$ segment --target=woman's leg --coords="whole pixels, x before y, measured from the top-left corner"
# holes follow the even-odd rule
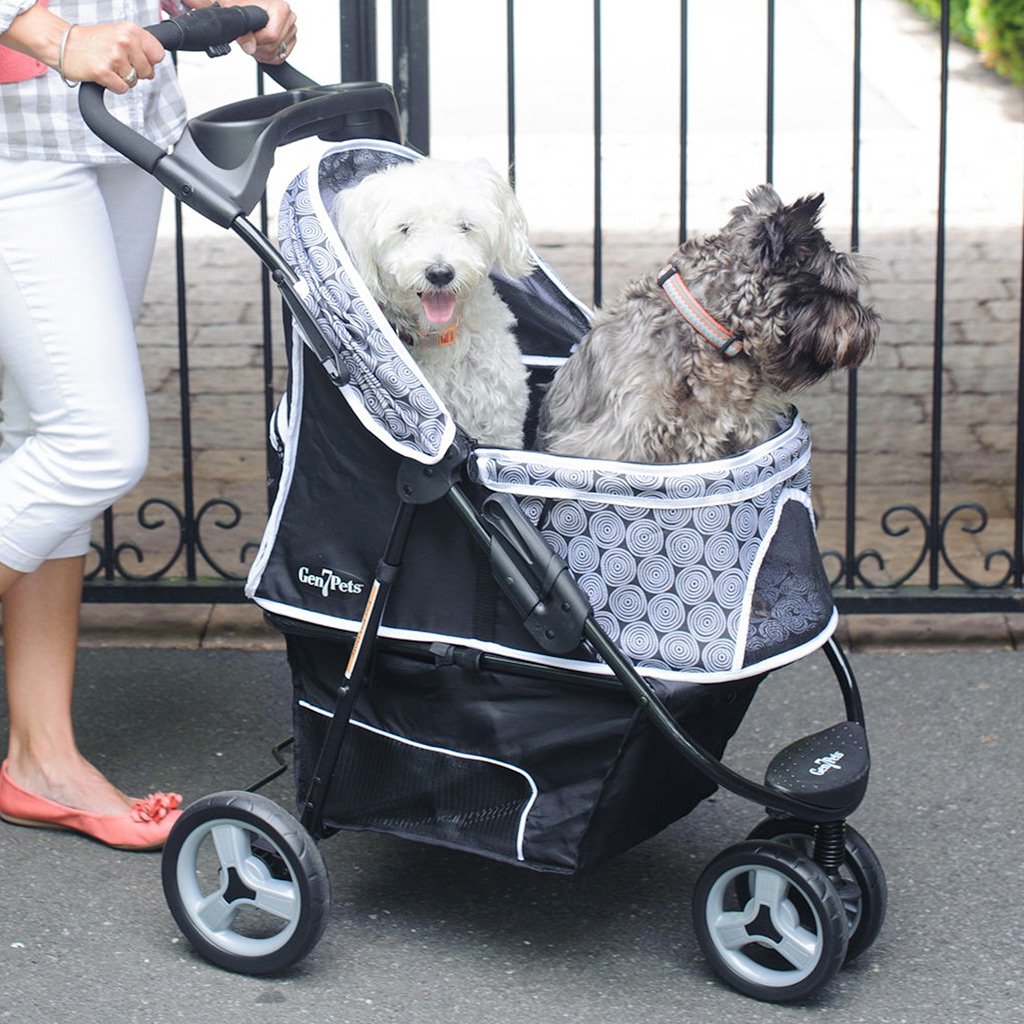
[[[10,728],[7,756],[9,776],[28,791],[62,804],[100,814],[122,814],[130,801],[81,755],[76,744],[72,723],[72,698],[84,557],[46,560],[36,571],[24,575],[6,590],[3,599],[3,619]]]
[[[17,167],[5,160],[0,199],[0,269],[6,323],[0,331],[0,359],[5,365],[3,458],[0,462],[0,585],[10,725],[7,768],[13,783],[62,804],[101,814],[123,813],[128,799],[81,756],[75,743],[71,710],[84,558],[94,516],[132,486],[144,469],[148,435],[144,393],[131,320],[139,307],[159,209],[159,187],[135,168]],[[33,179],[20,197],[11,170]],[[128,271],[130,286],[126,289],[122,268]]]

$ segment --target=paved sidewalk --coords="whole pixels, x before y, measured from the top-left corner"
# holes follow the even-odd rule
[[[301,964],[281,977],[253,978],[225,973],[197,957],[175,927],[161,895],[159,855],[116,852],[77,836],[0,826],[0,1021],[12,1024],[159,1024],[203,1022],[401,1024],[676,1024],[680,1021],[776,1024],[826,1016],[832,1024],[1018,1024],[1024,994],[1020,952],[1024,938],[1016,897],[1024,880],[1014,838],[1024,811],[1024,789],[1006,780],[1024,710],[1018,652],[928,653],[913,651],[855,654],[852,663],[863,690],[873,757],[872,784],[852,822],[878,853],[888,879],[891,903],[877,943],[810,1004],[779,1007],[751,1002],[713,979],[698,949],[689,919],[692,888],[702,867],[723,848],[741,840],[762,816],[757,808],[720,793],[662,834],[584,875],[568,878],[540,874],[385,836],[340,833],[321,844],[332,885],[332,907],[325,937]],[[84,650],[76,698],[81,744],[112,776],[132,792],[173,785],[190,800],[211,792],[246,786],[273,768],[268,747],[290,733],[289,675],[281,652],[166,650]],[[728,754],[730,764],[756,778],[771,755],[788,741],[835,720],[842,711],[822,656],[772,676],[757,698]],[[266,791],[284,808],[294,808],[290,774]]]

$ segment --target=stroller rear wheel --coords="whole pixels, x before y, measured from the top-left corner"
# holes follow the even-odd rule
[[[694,927],[701,947],[713,969],[736,990],[765,1001],[781,1002],[803,998],[825,985],[841,967],[847,950],[846,911],[835,887],[817,863],[778,843],[744,842],[723,850],[705,869],[696,884],[693,902]]]
[[[838,873],[842,884],[839,891],[846,910],[849,927],[849,936],[846,961],[849,962],[869,948],[877,937],[885,920],[888,893],[886,880],[880,861],[869,844],[858,831],[847,825],[845,831],[845,861]],[[776,819],[768,818],[755,827],[747,838],[751,840],[768,840],[788,846],[807,857],[813,856],[815,841],[815,824],[793,819]]]
[[[188,807],[170,832],[162,857],[162,880],[168,907],[181,930],[204,959],[234,972],[257,975],[279,971],[297,962],[313,948],[323,932],[330,903],[329,877],[319,850],[300,823],[268,798],[244,791],[227,791],[206,796]]]

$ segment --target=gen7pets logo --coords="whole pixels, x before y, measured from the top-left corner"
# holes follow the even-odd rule
[[[841,770],[842,766],[838,762],[842,760],[845,756],[842,751],[836,751],[832,753],[815,759],[814,766],[809,769],[809,773],[816,776],[824,776],[830,769]]]
[[[298,569],[297,578],[300,583],[320,591],[324,597],[328,597],[332,592],[357,595],[363,591],[364,583],[344,574],[340,574],[328,567],[323,567],[315,570],[303,566]]]

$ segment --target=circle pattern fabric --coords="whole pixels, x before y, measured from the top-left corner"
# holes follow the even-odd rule
[[[767,611],[751,623],[751,603],[758,570],[776,528],[782,506],[793,499],[805,505],[810,530],[810,433],[794,412],[771,441],[732,459],[701,465],[647,467],[493,449],[476,451],[472,474],[491,490],[512,492],[555,552],[563,558],[592,605],[598,622],[640,669],[722,675],[743,666],[748,647],[776,649],[790,638],[805,638],[809,630],[824,630],[832,617],[832,597],[818,582],[768,581]]]

